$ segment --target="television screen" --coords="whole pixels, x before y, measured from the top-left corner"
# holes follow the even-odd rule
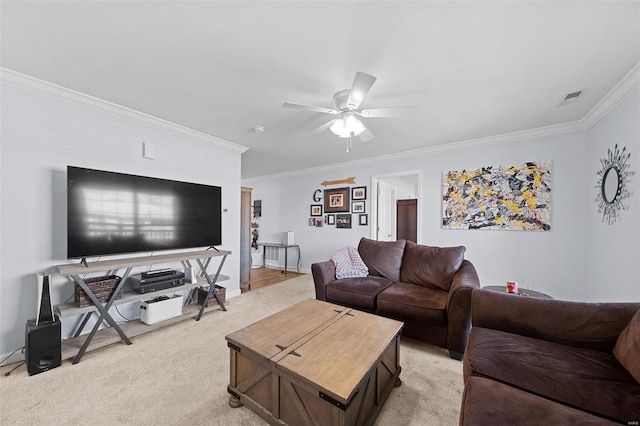
[[[183,182],[69,166],[67,170],[67,255],[69,259],[113,254],[213,246],[221,244],[221,187]]]

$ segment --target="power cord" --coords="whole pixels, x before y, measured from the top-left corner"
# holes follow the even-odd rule
[[[17,352],[20,351],[23,355],[26,348],[25,346],[22,347],[15,350],[1,361],[0,362],[0,367],[4,367],[3,363]],[[15,367],[3,375],[6,377],[8,376],[14,371],[18,368],[24,363],[25,363],[25,360],[23,360],[18,363]]]
[[[117,306],[118,305],[114,305],[114,307],[117,312],[120,316],[121,317],[127,321],[132,321],[132,320],[123,315],[119,310]]]
[[[4,367],[3,363],[17,352],[22,350],[22,354],[24,354],[25,346],[24,346],[15,350],[1,361],[0,362],[0,367]]]

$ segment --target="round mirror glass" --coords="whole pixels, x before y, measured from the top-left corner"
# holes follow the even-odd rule
[[[620,177],[618,171],[615,167],[610,167],[605,173],[603,178],[602,185],[601,189],[603,198],[607,203],[613,203],[616,197],[618,190],[620,182]]]

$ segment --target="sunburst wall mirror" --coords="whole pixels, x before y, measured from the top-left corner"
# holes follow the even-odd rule
[[[617,221],[622,210],[625,210],[624,200],[632,194],[629,190],[629,185],[630,179],[634,172],[630,170],[629,160],[630,155],[624,146],[620,152],[617,143],[613,150],[609,148],[607,158],[600,158],[601,168],[597,173],[598,177],[597,183],[595,186],[597,193],[595,201],[598,205],[598,212],[603,214],[602,222],[611,225]]]

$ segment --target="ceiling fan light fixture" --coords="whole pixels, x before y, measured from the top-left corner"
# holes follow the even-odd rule
[[[341,138],[349,138],[361,134],[365,129],[363,123],[357,118],[353,112],[344,112],[341,117],[335,120],[330,129],[333,133]]]

